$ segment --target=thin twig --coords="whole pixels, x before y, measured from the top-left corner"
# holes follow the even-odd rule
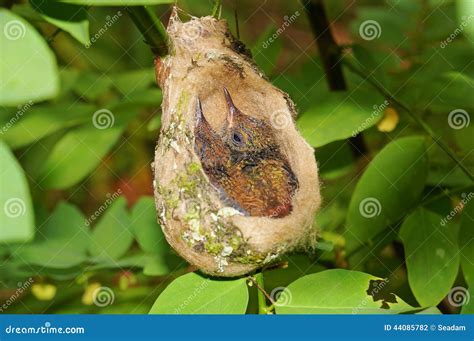
[[[422,202],[422,205],[425,206],[446,196],[450,198],[450,196],[462,192],[474,190],[474,184],[469,184],[471,185],[466,185],[450,189],[451,190],[443,191],[429,198]]]
[[[275,302],[270,295],[266,292],[264,288],[264,283],[263,274],[262,272],[255,274],[255,277],[251,276],[248,277],[251,282],[254,283],[258,290],[258,296],[259,314],[266,314],[269,312],[269,308],[266,303],[265,298],[269,300],[273,306],[274,304],[275,306]]]
[[[455,154],[445,142],[434,133],[430,126],[428,126],[424,120],[409,109],[406,105],[396,98],[386,90],[377,84],[370,74],[366,73],[359,69],[348,60],[344,58],[343,62],[347,67],[351,71],[355,74],[359,76],[372,86],[381,94],[385,97],[391,102],[407,113],[435,142],[456,164],[469,178],[472,181],[474,181],[474,176],[469,170],[458,158]]]

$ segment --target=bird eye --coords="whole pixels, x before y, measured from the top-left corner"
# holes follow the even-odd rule
[[[242,135],[236,132],[234,132],[232,136],[232,141],[237,144],[241,144],[243,140],[243,139]]]

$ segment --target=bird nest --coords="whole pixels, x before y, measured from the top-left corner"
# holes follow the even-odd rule
[[[313,150],[297,132],[294,122],[296,115],[295,107],[288,95],[272,85],[258,69],[245,46],[232,36],[225,21],[211,17],[193,18],[185,23],[180,20],[176,8],[172,13],[167,30],[172,48],[170,55],[156,61],[157,82],[163,91],[162,126],[153,164],[155,177],[154,186],[158,216],[167,241],[186,260],[208,274],[227,277],[245,274],[273,261],[284,253],[306,243],[313,233],[313,218],[320,204],[318,172]]]

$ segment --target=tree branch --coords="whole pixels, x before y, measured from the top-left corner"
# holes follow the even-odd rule
[[[334,38],[330,29],[330,24],[324,7],[323,0],[302,0],[303,5],[307,14],[316,42],[326,75],[326,79],[330,90],[335,91],[343,91],[347,90],[347,86],[341,65],[341,52]],[[364,155],[367,152],[367,148],[361,134],[359,134],[349,139],[352,151],[356,157]]]
[[[162,23],[150,9],[144,6],[134,6],[126,8],[132,20],[144,37],[146,42],[150,47],[153,53],[157,56],[163,57],[169,53],[169,41],[166,29]]]

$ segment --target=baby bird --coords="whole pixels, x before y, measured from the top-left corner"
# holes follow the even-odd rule
[[[205,118],[202,111],[200,100],[197,100],[195,133],[195,150],[201,161],[204,170],[211,182],[219,191],[224,202],[240,211],[244,214],[252,216],[265,216],[275,218],[284,217],[292,211],[292,197],[298,186],[298,182],[287,161],[276,142],[271,126],[264,121],[244,114],[235,105],[228,90],[224,87],[224,94],[228,109],[226,121],[220,133],[215,132]]]

